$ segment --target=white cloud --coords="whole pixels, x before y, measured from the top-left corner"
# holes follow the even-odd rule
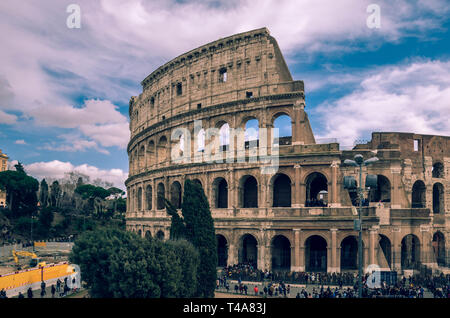
[[[16,140],[15,143],[16,144],[25,145],[28,144],[24,141],[26,140],[21,139],[20,140]]]
[[[361,80],[359,88],[350,94],[331,102],[325,102],[314,110],[325,122],[325,130],[320,137],[336,137],[344,145],[351,145],[357,139],[368,136],[373,131],[387,131],[410,132],[425,134],[450,135],[450,61],[445,62],[437,61],[421,61],[402,66],[395,66],[385,67]]]
[[[13,115],[14,114],[9,114],[5,112],[0,109],[0,124],[9,124],[7,125],[15,124],[17,121],[17,116]]]
[[[63,162],[56,160],[46,162],[38,162],[30,164],[24,166],[27,173],[38,179],[47,178],[51,178],[60,179],[64,177],[65,173],[75,171],[89,176],[91,180],[99,179],[113,183],[117,187],[124,189],[125,187],[124,183],[128,176],[127,173],[120,169],[116,169],[104,170],[97,167],[85,164],[75,166],[69,162]]]

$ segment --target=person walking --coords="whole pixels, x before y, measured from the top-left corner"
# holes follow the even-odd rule
[[[53,285],[52,284],[51,289],[52,298],[54,298],[54,297],[56,290],[55,285]]]
[[[24,296],[20,291],[18,297],[20,299],[24,298]]]
[[[61,281],[58,277],[56,285],[56,292],[60,292],[61,285]]]
[[[27,297],[29,298],[33,298],[33,292],[31,287],[29,287],[27,291]]]
[[[46,292],[45,287],[46,289],[46,285],[44,281],[42,281],[41,286],[41,298],[45,296]]]
[[[256,297],[258,294],[258,288],[255,284],[254,291]]]

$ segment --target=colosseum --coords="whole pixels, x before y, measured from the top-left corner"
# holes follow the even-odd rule
[[[359,180],[359,167],[346,165],[343,161],[361,153],[366,160],[375,156],[380,160],[362,169],[363,182],[367,175],[376,175],[376,186],[365,188],[362,215],[364,269],[370,264],[378,264],[382,269],[403,272],[425,267],[441,272],[449,268],[450,252],[446,243],[450,238],[450,137],[398,132],[373,132],[369,142],[357,144],[350,150],[342,150],[337,142],[316,140],[306,112],[304,83],[293,79],[277,43],[266,27],[220,39],[185,53],[159,67],[142,81],[143,92],[130,100],[129,109],[131,138],[127,149],[129,157],[129,177],[126,182],[128,196],[126,217],[127,229],[146,236],[168,239],[171,221],[165,211],[164,196],[180,209],[184,182],[188,178],[201,184],[208,198],[215,224],[218,246],[219,266],[248,262],[264,270],[331,272],[353,271],[357,269],[358,233],[355,226],[359,202],[355,190],[344,187],[344,177],[352,176]],[[234,129],[250,130],[249,126],[268,131],[268,141],[263,142],[259,134],[246,134],[243,149],[232,147],[239,137],[229,133]],[[278,155],[277,169],[262,169],[272,163],[262,160],[272,154]],[[215,158],[238,158],[234,160],[202,160],[210,144]],[[220,135],[205,136],[205,131],[216,127]],[[173,139],[173,132],[180,128],[188,132]],[[183,161],[174,160],[174,153],[186,155]]]

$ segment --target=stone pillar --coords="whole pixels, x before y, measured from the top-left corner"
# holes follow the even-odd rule
[[[395,271],[400,272],[401,270],[401,249],[400,232],[400,228],[393,228],[392,231],[394,235],[393,235],[392,254],[393,252],[392,259],[392,266],[394,270]]]
[[[340,206],[340,202],[338,200],[338,189],[337,185],[338,181],[338,177],[339,161],[333,161],[330,167],[331,167],[331,195],[330,192],[328,196],[329,206],[332,207],[338,207]]]
[[[375,253],[375,249],[377,230],[373,229],[372,229],[370,230],[369,231],[369,265],[372,264],[376,264],[377,262],[376,256]]]
[[[291,271],[301,271],[300,268],[300,229],[293,229],[294,235],[293,253],[290,254],[293,255],[291,263]]]
[[[403,188],[401,184],[401,167],[397,168],[391,168],[391,172],[393,177],[391,189],[391,208],[400,208],[402,207],[401,200],[401,191],[403,191]]]
[[[292,207],[294,208],[298,208],[304,206],[304,202],[303,204],[301,203],[300,194],[300,179],[301,169],[301,165],[297,164],[294,166],[295,176],[294,174],[293,188],[294,192],[292,198],[293,196],[293,202]]]
[[[332,228],[334,229],[330,229],[331,235],[331,266],[329,271],[332,272],[339,272],[338,268],[337,259],[337,231],[339,230]]]

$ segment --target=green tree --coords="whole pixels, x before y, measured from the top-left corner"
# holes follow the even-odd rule
[[[110,298],[114,297],[133,298],[180,297],[192,297],[196,288],[195,280],[189,282],[188,278],[196,275],[198,257],[192,245],[185,243],[167,243],[156,240],[144,239],[133,233],[115,229],[98,229],[94,231],[85,232],[76,241],[69,258],[71,262],[78,264],[83,275],[83,279],[86,283],[91,297]],[[188,266],[185,273],[183,266]]]
[[[94,213],[100,216],[103,211],[102,207],[104,199],[110,195],[109,191],[101,187],[88,184],[83,184],[75,189],[75,193],[80,194],[83,198],[88,200],[91,208]]]
[[[48,237],[52,222],[53,222],[54,216],[53,208],[52,207],[42,208],[39,214],[38,223],[38,233],[43,237]]]
[[[186,238],[186,228],[185,224],[183,220],[179,215],[177,210],[167,199],[163,199],[165,200],[166,211],[171,217],[170,238],[171,240],[184,239]]]
[[[37,211],[37,192],[39,188],[39,182],[32,177],[27,175],[22,165],[19,162],[16,166],[16,171],[9,170],[0,172],[0,189],[6,191],[8,206],[11,217],[18,217],[28,215],[30,216]]]
[[[61,193],[61,188],[58,181],[55,180],[50,187],[50,205],[53,207],[58,207],[59,205]]]
[[[205,195],[202,187],[198,184],[187,179],[184,185],[184,192],[182,206],[182,219],[179,218],[177,213],[168,201],[166,201],[167,211],[172,217],[171,232],[171,236],[178,238],[185,236],[186,240],[192,243],[199,253],[200,259],[199,269],[197,272],[197,287],[196,296],[210,298],[214,297],[214,293],[217,274],[216,270],[217,260],[217,245],[213,220],[208,201]]]
[[[42,208],[43,206],[44,208],[48,206],[48,200],[49,192],[48,185],[45,179],[42,179],[41,183],[40,184],[40,193],[39,200]]]

